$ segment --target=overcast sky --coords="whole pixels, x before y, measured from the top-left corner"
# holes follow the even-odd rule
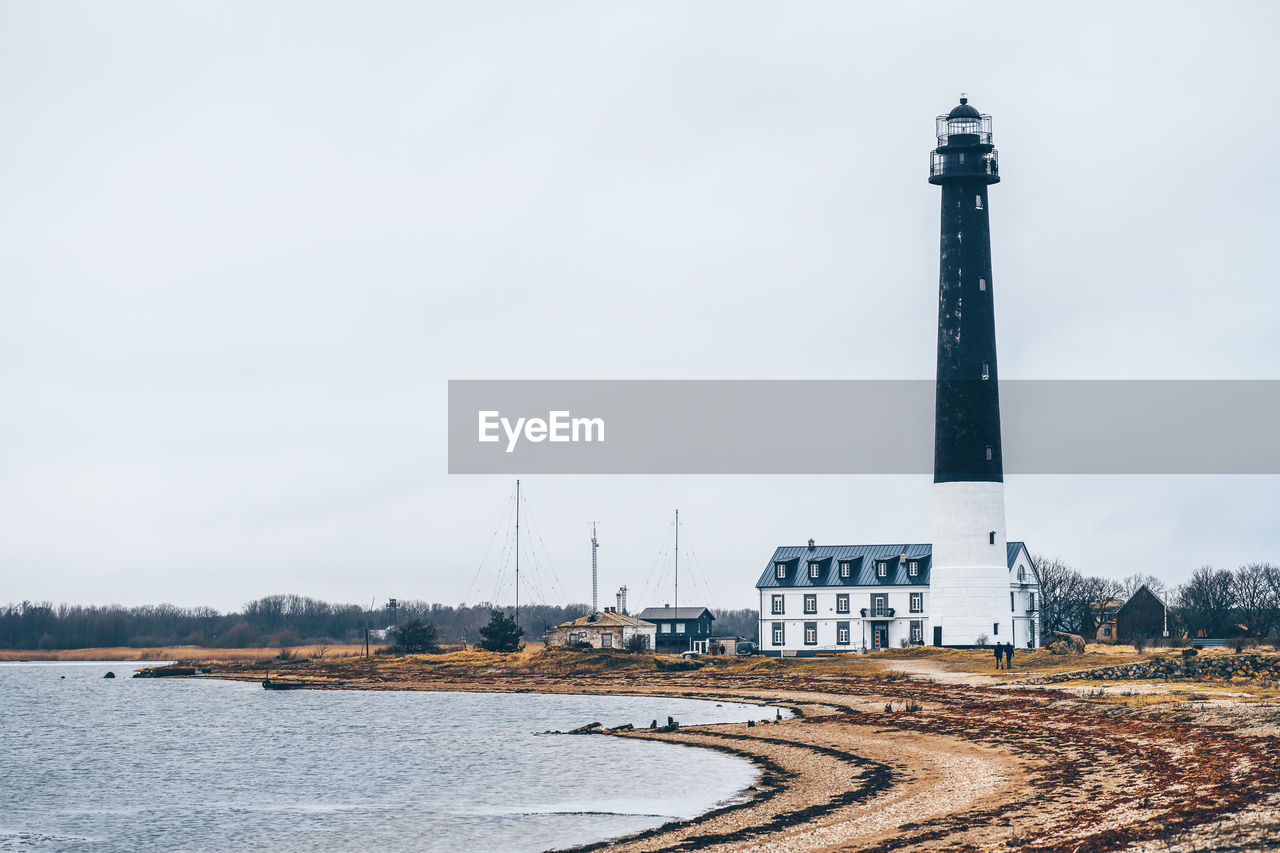
[[[513,481],[446,474],[446,381],[452,378],[932,378],[935,361],[939,192],[925,180],[935,121],[964,92],[993,119],[1003,179],[990,198],[1002,378],[1280,378],[1280,296],[1275,271],[1280,7],[1272,3],[1069,3],[889,3],[309,2],[0,2],[0,599],[231,607],[279,591],[343,600],[504,598],[491,545]],[[663,603],[661,554],[677,506],[695,554],[682,570],[711,606],[752,606],[756,579],[777,544],[928,541],[930,477],[526,477],[546,599],[590,599],[589,522],[600,521],[602,592],[628,583],[633,607]],[[1154,573],[1175,584],[1200,565],[1280,560],[1280,477],[1020,477],[1007,481],[1008,534],[1093,574]]]

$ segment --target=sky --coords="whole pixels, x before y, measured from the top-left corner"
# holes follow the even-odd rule
[[[931,379],[935,366],[939,199],[926,177],[935,119],[965,94],[993,120],[1003,180],[989,196],[1002,379],[1280,379],[1280,298],[1275,279],[1280,111],[1273,106],[1280,8],[1269,2],[996,3],[356,2],[0,3],[0,601],[204,605],[230,610],[263,595],[292,592],[333,601],[512,599],[502,559],[512,478],[448,475],[445,437],[448,379]],[[524,600],[590,600],[590,522],[599,522],[601,605],[626,583],[632,608],[666,602],[673,510],[682,511],[682,592],[715,607],[753,607],[756,580],[777,544],[928,541],[931,477],[541,477],[521,482],[537,534],[526,535]],[[1200,566],[1280,560],[1280,477],[1009,476],[1006,492],[1009,537],[1094,575],[1152,573],[1175,585]]]

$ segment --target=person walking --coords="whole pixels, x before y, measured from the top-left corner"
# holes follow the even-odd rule
[[[1003,649],[1001,644],[996,644],[994,647],[994,653],[996,666],[997,670],[1001,668],[1001,664]]]
[[[1005,668],[1011,670],[1015,651],[1013,642],[1005,643],[1005,649],[1004,653],[1005,659]]]

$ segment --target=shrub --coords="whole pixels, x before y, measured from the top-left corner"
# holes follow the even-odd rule
[[[577,640],[567,644],[567,648],[583,651],[584,650],[590,650],[594,648],[590,642],[581,640]]]
[[[503,612],[492,609],[490,622],[479,629],[482,639],[480,645],[485,650],[493,652],[513,652],[523,648],[518,641],[524,632],[515,622]]]
[[[639,653],[647,652],[649,649],[649,637],[644,634],[633,634],[626,640],[625,647],[628,652]]]
[[[1136,652],[1140,654],[1146,649],[1149,640],[1144,636],[1139,635],[1132,638],[1132,644],[1134,647]]]
[[[984,648],[988,645],[989,639],[987,634],[983,633],[976,637],[974,645],[980,648]]]
[[[389,633],[398,650],[407,654],[436,653],[440,651],[437,641],[437,630],[434,624],[425,622],[420,619],[414,619],[405,624],[394,627]]]
[[[256,645],[259,638],[258,632],[246,621],[242,621],[226,632],[220,639],[219,645],[230,648],[242,648]]]
[[[275,647],[287,647],[296,646],[301,643],[301,639],[296,632],[289,629],[285,629],[275,634],[269,639],[268,644]]]

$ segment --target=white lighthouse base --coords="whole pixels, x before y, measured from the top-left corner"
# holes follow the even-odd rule
[[[1014,641],[1007,556],[1003,484],[999,482],[951,482],[934,484],[933,528],[930,594],[931,625],[935,635],[924,640],[946,646],[975,646],[1007,642]]]

